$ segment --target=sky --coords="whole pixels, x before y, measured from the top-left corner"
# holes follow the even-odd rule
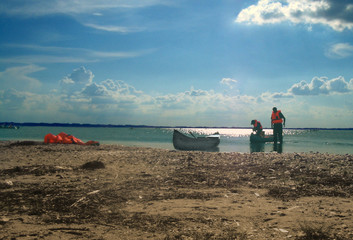
[[[251,119],[258,119],[264,127],[270,127],[270,118],[273,106],[279,108],[286,118],[286,127],[330,127],[353,128],[353,2],[344,0],[133,0],[12,0],[0,2],[0,122],[25,122],[121,124],[168,126],[250,127]]]

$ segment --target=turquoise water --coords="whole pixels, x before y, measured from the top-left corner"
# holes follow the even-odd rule
[[[191,131],[195,135],[208,135],[219,131],[221,138],[221,142],[219,148],[219,152],[241,152],[245,153],[257,151],[266,152],[280,151],[285,152],[314,152],[344,154],[353,154],[353,130],[306,130],[284,129],[284,142],[281,149],[275,148],[273,143],[268,143],[260,145],[251,145],[249,142],[249,137],[251,133],[251,129],[239,129],[217,128],[212,129],[200,128],[188,128],[186,129],[178,129],[186,133]],[[84,141],[93,140],[99,141],[102,144],[119,144],[129,146],[135,146],[150,147],[174,150],[172,140],[173,128],[137,128],[81,127],[22,127],[18,130],[10,129],[0,129],[0,140],[30,140],[43,141],[45,134],[50,133],[57,134],[61,132],[65,132],[71,134]],[[272,134],[272,129],[265,129],[266,134]]]

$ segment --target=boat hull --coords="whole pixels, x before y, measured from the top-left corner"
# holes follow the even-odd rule
[[[272,142],[274,141],[274,137],[271,135],[267,136],[269,135],[263,137],[252,133],[250,136],[250,142],[253,143],[259,143]]]
[[[199,137],[195,138],[189,137],[183,134],[176,130],[174,130],[173,137],[173,144],[175,149],[182,150],[211,150],[216,149],[220,142],[220,138],[219,135],[215,135],[207,137]]]

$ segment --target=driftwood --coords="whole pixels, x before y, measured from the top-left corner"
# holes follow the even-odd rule
[[[81,198],[71,205],[71,207],[75,207],[76,206],[81,202],[85,200],[89,195],[93,195],[99,193],[100,191],[101,190],[97,190],[90,192],[87,194],[88,195]]]

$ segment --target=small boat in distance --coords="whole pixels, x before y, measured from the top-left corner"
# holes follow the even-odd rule
[[[215,150],[219,144],[220,142],[220,134],[216,133],[212,135],[204,137],[189,137],[176,130],[174,130],[173,137],[173,144],[175,149],[182,150]]]
[[[251,133],[250,138],[250,142],[253,143],[258,143],[273,142],[274,140],[274,139],[273,135],[266,135],[260,136],[253,133]]]

